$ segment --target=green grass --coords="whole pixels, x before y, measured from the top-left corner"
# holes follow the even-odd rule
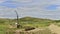
[[[19,29],[24,29],[24,27],[28,26],[35,27],[35,28],[42,28],[42,27],[45,28],[45,27],[48,27],[51,23],[54,23],[60,26],[60,24],[57,23],[60,23],[60,20],[50,20],[50,19],[34,18],[34,17],[24,17],[24,18],[21,18],[19,19],[19,24],[21,24],[23,27]],[[9,25],[14,26],[15,23],[16,23],[16,19],[0,19],[0,34],[5,34],[6,33],[6,31],[9,31],[10,34],[13,34],[14,30],[17,30],[17,28],[9,28],[10,27]],[[45,34],[51,34],[50,30],[43,30],[43,31],[38,31],[39,33],[41,32],[41,34],[44,34],[45,33]],[[35,34],[37,34],[37,32]],[[33,34],[34,34],[34,33]]]
[[[5,34],[7,29],[8,28],[4,25],[0,25],[0,34]]]

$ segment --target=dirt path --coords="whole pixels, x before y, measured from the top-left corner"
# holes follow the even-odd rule
[[[16,33],[14,34],[21,34],[23,32],[25,34],[31,34],[35,33],[35,34],[39,34],[39,31],[44,29],[37,28],[36,29],[28,31],[24,31],[16,30]],[[37,32],[38,33],[36,33],[36,32]]]
[[[60,27],[56,26],[58,25],[51,24],[49,27],[50,30],[54,33],[60,34]]]

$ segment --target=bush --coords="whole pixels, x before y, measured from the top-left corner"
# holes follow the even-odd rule
[[[35,27],[27,26],[23,27],[25,28],[25,31],[27,31],[35,29]]]

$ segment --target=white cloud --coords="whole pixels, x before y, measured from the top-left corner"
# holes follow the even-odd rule
[[[0,3],[2,3],[6,1],[7,0],[0,0]]]
[[[17,10],[20,17],[24,17],[24,16],[33,16],[33,17],[39,17],[40,18],[60,19],[60,6],[59,7],[57,7],[57,10],[55,10],[53,11],[51,10],[51,11],[50,10],[46,10],[45,7],[50,5],[53,5],[53,4],[59,5],[60,4],[60,0],[34,0],[34,3],[33,0],[13,0],[13,1],[20,2],[21,4],[23,4],[23,7],[18,7],[18,9],[15,8],[15,9],[12,9],[12,8],[7,8],[7,7],[0,7],[0,11],[2,13],[3,12],[3,14],[5,14],[6,15],[6,17],[12,17],[13,16],[13,17],[16,17],[14,10]],[[10,15],[10,16],[7,16]],[[32,2],[32,3],[31,2]],[[25,4],[24,4],[25,3]],[[5,13],[6,13],[6,14]]]
[[[20,2],[24,2],[22,3],[27,2],[32,2],[32,0],[11,0],[13,1]]]

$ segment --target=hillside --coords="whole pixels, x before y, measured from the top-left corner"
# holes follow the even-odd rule
[[[23,18],[19,18],[19,23],[23,25],[27,25],[36,26],[47,26],[51,24],[52,23],[60,23],[60,20],[56,20],[46,19],[40,18],[28,17],[21,17]],[[16,19],[12,19],[0,18],[0,24],[12,24],[12,25],[16,23]]]
[[[40,27],[44,27],[49,25],[53,22],[55,21],[53,20],[40,18],[28,17],[24,17],[19,19],[20,24],[25,25],[33,26],[37,27],[35,26],[39,27],[42,26]],[[15,18],[15,20],[16,20],[16,19]]]
[[[40,18],[28,17],[24,17],[19,19],[19,23],[23,25],[35,26],[46,26],[51,25],[49,24],[56,22],[53,20]],[[16,19],[0,19],[0,23],[4,24],[2,23],[8,24],[12,24],[12,25],[16,23]]]
[[[19,30],[15,27],[16,19],[4,19],[4,18],[2,18],[0,19],[0,32],[1,34],[5,34],[7,30],[8,32],[13,33],[15,30],[18,30],[19,31],[19,30],[25,29],[27,27],[28,28],[28,27],[34,27],[38,29],[42,28],[42,29],[45,29],[46,27],[49,27],[50,24],[55,24],[60,26],[59,22],[60,23],[60,20],[51,20],[52,19],[34,18],[34,17],[23,17],[23,18],[19,18],[19,24],[22,25],[23,27],[19,29]],[[48,34],[49,31],[49,34],[51,34],[50,30],[35,31],[40,33],[43,33],[43,34],[47,33]],[[32,31],[34,31],[33,29]],[[15,28],[14,27],[15,27]],[[35,32],[34,32],[35,33]]]

